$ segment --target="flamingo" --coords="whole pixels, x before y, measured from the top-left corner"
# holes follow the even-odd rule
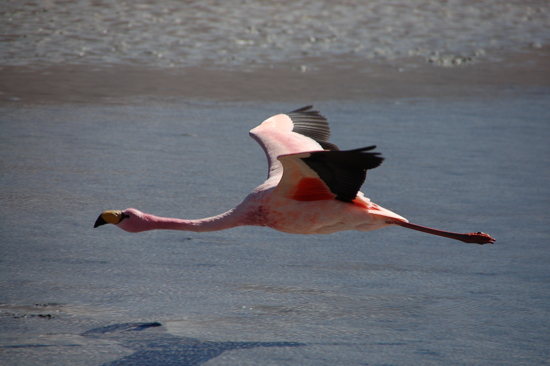
[[[496,242],[490,235],[480,232],[463,234],[435,229],[410,223],[403,217],[372,202],[359,191],[366,178],[367,170],[377,168],[384,160],[379,153],[373,151],[377,146],[370,146],[352,150],[342,151],[335,145],[329,142],[330,130],[327,119],[310,105],[288,113],[272,116],[250,131],[250,136],[258,142],[265,152],[268,163],[268,173],[267,180],[251,192],[242,202],[232,209],[216,216],[194,220],[160,217],[145,213],[133,208],[104,211],[96,220],[94,228],[107,224],[113,224],[125,231],[134,233],[158,229],[203,232],[223,230],[245,225],[264,226],[287,233],[296,234],[328,234],[348,230],[371,231],[395,225],[468,243],[484,244]]]

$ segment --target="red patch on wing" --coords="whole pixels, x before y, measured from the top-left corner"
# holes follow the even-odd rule
[[[302,201],[331,200],[336,197],[320,179],[316,178],[307,177],[301,179],[298,183],[295,191],[290,198],[295,200]]]

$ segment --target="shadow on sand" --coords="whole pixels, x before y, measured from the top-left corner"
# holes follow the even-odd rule
[[[104,366],[161,366],[172,365],[191,366],[200,365],[220,355],[226,351],[248,349],[259,347],[293,347],[304,346],[305,344],[293,342],[228,342],[202,341],[195,339],[175,336],[166,332],[159,322],[151,323],[129,323],[115,324],[110,326],[92,329],[82,334],[82,336],[93,338],[113,340],[135,351],[132,355],[104,364]]]

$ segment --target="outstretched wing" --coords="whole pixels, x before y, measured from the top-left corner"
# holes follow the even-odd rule
[[[337,146],[329,142],[330,134],[330,128],[327,119],[317,111],[312,111],[313,106],[309,105],[288,113],[287,116],[293,121],[293,132],[301,134],[314,140],[325,150],[340,150]]]
[[[275,194],[300,201],[310,201],[336,199],[345,202],[352,202],[356,197],[359,190],[366,178],[367,170],[377,168],[384,159],[377,153],[372,151],[377,146],[372,146],[358,149],[345,151],[315,151],[284,155],[277,157],[283,166],[284,171],[281,179],[275,190]]]
[[[288,113],[276,115],[267,119],[260,125],[250,131],[250,136],[258,142],[265,152],[269,164],[268,178],[282,175],[282,165],[277,159],[278,156],[298,153],[307,151],[338,150],[338,147],[328,142],[330,135],[330,129],[327,119],[317,111],[313,111],[311,106],[307,106]]]

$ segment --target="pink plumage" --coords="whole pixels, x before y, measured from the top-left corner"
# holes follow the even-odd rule
[[[359,191],[366,178],[367,170],[377,168],[383,160],[379,153],[373,152],[374,146],[341,152],[337,146],[329,142],[330,130],[326,118],[308,106],[292,112],[271,117],[250,131],[250,136],[258,142],[265,152],[268,162],[268,176],[266,181],[255,189],[238,205],[229,211],[216,216],[195,220],[190,220],[160,217],[144,213],[132,208],[124,210],[105,211],[97,218],[94,228],[109,222],[128,232],[137,232],[159,229],[201,232],[223,230],[243,225],[264,226],[287,233],[298,234],[327,234],[347,230],[369,231],[396,225],[469,243],[485,244],[494,243],[495,239],[481,232],[465,234],[443,231],[412,224],[406,219],[372,202]]]

